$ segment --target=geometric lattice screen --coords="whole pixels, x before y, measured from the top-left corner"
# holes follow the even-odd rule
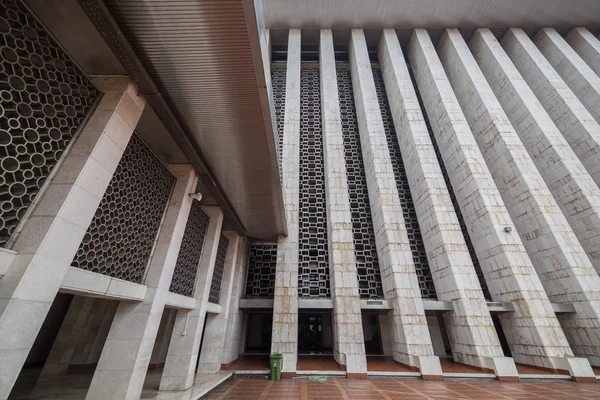
[[[222,234],[220,236],[216,258],[215,263],[213,275],[210,288],[209,297],[209,302],[216,304],[220,304],[220,296],[222,281],[224,270],[225,262],[228,245],[229,240]]]
[[[384,129],[393,169],[404,221],[406,228],[422,298],[437,299],[437,296],[423,241],[417,216],[405,168],[388,101],[388,99],[380,68],[373,68],[373,76],[377,93]]]
[[[134,133],[128,144],[72,263],[76,267],[141,284],[146,268],[175,179],[138,135]]]
[[[359,294],[361,298],[383,298],[383,290],[378,259],[366,177],[362,154],[360,136],[356,116],[350,70],[346,64],[338,63],[336,70],[338,89],[347,180],[354,248],[356,263]]]
[[[271,71],[273,93],[277,132],[278,135],[276,143],[278,155],[280,174],[281,176],[281,169],[283,146],[284,124],[285,105],[286,83],[286,72],[285,63],[279,63],[275,64]]]
[[[427,112],[424,105],[410,65],[405,57],[406,62],[408,67],[413,87],[415,91],[419,104],[437,159],[439,165],[455,211],[465,241],[477,275],[481,287],[486,300],[491,301],[491,296],[475,251],[467,228],[463,217],[444,163],[429,121]]]
[[[274,298],[274,292],[277,256],[277,244],[273,245],[252,245],[250,248],[246,286],[246,298]]]
[[[191,207],[174,271],[169,291],[175,293],[190,297],[194,295],[195,280],[203,247],[204,240],[210,219],[203,211],[198,201],[194,200]]]
[[[0,247],[4,247],[59,159],[77,131],[99,95],[85,75],[79,70],[62,50],[49,36],[31,14],[17,0],[1,0],[0,6]]]
[[[321,125],[320,80],[318,66],[310,63],[303,62],[301,72],[301,109],[300,132],[299,199],[299,254],[298,277],[298,295],[302,298],[330,298],[330,281],[328,260],[327,220],[325,191],[323,141]]]

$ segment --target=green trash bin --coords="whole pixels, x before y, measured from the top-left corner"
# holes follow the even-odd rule
[[[282,354],[272,354],[270,358],[270,379],[274,381],[278,381],[281,380],[281,374],[282,370],[283,358]]]

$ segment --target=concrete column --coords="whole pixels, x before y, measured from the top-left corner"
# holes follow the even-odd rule
[[[299,203],[300,121],[300,79],[301,57],[301,32],[298,28],[289,30],[287,60],[285,114],[284,119],[284,132],[282,158],[282,186],[288,230],[288,236],[279,235],[274,297],[271,353],[279,353],[283,355],[283,377],[295,376],[297,361],[298,341],[298,283],[299,241]]]
[[[326,193],[329,253],[329,262],[331,278],[331,291],[334,304],[333,321],[333,347],[335,360],[340,364],[345,366],[349,377],[366,377],[367,370],[358,284],[352,225],[342,130],[333,42],[332,30],[320,30],[320,78],[323,142],[323,148],[325,163],[325,181]]]
[[[594,72],[598,76],[600,76],[600,40],[585,28],[580,27],[578,28],[573,28],[566,37],[566,40],[569,44]]]
[[[95,321],[86,328],[90,331],[90,341],[84,346],[82,346],[81,357],[79,362],[75,358],[73,364],[80,364],[90,366],[96,366],[100,359],[103,348],[106,343],[107,338],[119,304],[120,302],[101,299],[96,299],[97,307]]]
[[[201,351],[198,366],[198,373],[215,373],[219,372],[221,368],[222,358],[226,346],[232,345],[225,342],[230,309],[231,300],[233,296],[234,284],[239,273],[238,264],[238,253],[243,240],[236,232],[229,231],[223,233],[229,240],[229,244],[227,249],[223,274],[220,297],[221,312],[218,314],[209,314],[207,317],[203,345]]]
[[[223,220],[223,212],[216,206],[204,206],[203,211],[211,218],[206,232],[195,283],[194,296],[196,300],[196,307],[192,310],[178,310],[160,384],[160,390],[186,390],[192,386],[203,330],[210,289],[217,253]]]
[[[391,323],[391,318],[390,313],[386,313],[378,316],[382,345],[382,351],[385,356],[393,356],[393,348],[392,331],[393,327]]]
[[[86,399],[138,399],[141,393],[162,316],[167,295],[183,237],[193,199],[188,194],[194,191],[196,180],[195,170],[189,165],[168,165],[169,170],[177,179],[158,237],[156,246],[149,264],[144,284],[148,287],[143,302],[120,302],[89,389]]]
[[[571,343],[578,344],[585,355],[596,357],[593,346],[585,346],[583,341],[589,337],[591,341],[600,344],[600,279],[529,155],[476,62],[461,34],[455,29],[449,29],[443,35],[437,48],[453,87],[493,177],[496,182],[519,234],[550,300],[554,302],[572,302],[578,312],[562,317],[563,329]],[[581,337],[585,328],[585,339]],[[588,363],[582,359],[577,362]]]
[[[243,315],[239,308],[239,300],[244,296],[248,264],[249,248],[249,242],[245,239],[241,237],[240,249],[238,250],[237,269],[234,286],[229,307],[229,314],[225,339],[226,346],[223,352],[221,363],[226,366],[239,358],[240,348],[240,343],[242,340],[242,327]]]
[[[433,349],[428,329],[420,290],[398,193],[382,121],[363,31],[354,29],[352,33],[349,48],[350,62],[358,123],[366,175],[378,256],[386,299],[393,303],[392,323],[394,327],[393,350],[395,360],[419,369],[424,377],[441,377],[441,368],[438,358],[433,356]]]
[[[534,39],[536,45],[549,62],[596,120],[600,124],[600,78],[556,30],[552,28],[543,28],[538,33]]]
[[[66,315],[41,372],[40,376],[45,376],[60,375],[66,373],[74,354],[77,341],[82,335],[94,301],[92,297],[74,296]]]
[[[492,297],[496,301],[513,302],[516,311],[500,315],[503,330],[511,347],[511,352],[516,362],[555,368],[555,359],[572,353],[542,286],[518,234],[504,231],[515,229],[507,210],[453,91],[427,31],[418,28],[412,35],[409,46],[409,58],[431,125],[432,129],[456,196]]]
[[[435,152],[401,48],[394,30],[390,29],[383,32],[379,46],[379,59],[394,122],[424,242],[438,297],[442,301],[452,302],[454,311],[445,314],[445,323],[452,345],[454,359],[459,362],[494,370],[500,378],[518,375],[513,361],[505,358],[482,291],[440,167]],[[510,369],[499,369],[508,365]],[[363,54],[367,56],[365,47]]]
[[[23,223],[23,228],[12,249],[16,254],[0,283],[0,360],[0,400],[8,396],[67,271],[101,200],[145,105],[145,101],[137,95],[137,91],[126,78],[95,78],[92,83],[105,94],[61,164],[44,193],[40,193],[40,200],[30,217]]]
[[[585,107],[523,30],[519,29],[509,29],[501,42],[504,49],[524,79],[576,154],[580,159],[596,183],[600,186],[600,126],[589,111]]]
[[[165,308],[162,317],[150,362],[150,367],[153,368],[163,366],[165,361],[176,314],[176,309]]]
[[[492,33],[486,29],[481,29],[475,33],[470,43],[471,49],[482,71],[533,161],[587,254],[596,270],[600,272],[600,190],[568,144]]]

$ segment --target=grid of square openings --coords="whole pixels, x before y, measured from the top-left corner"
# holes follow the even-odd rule
[[[350,206],[354,247],[356,262],[359,294],[361,298],[383,298],[383,291],[370,206],[364,164],[362,156],[360,136],[356,116],[350,70],[346,63],[338,63],[336,69],[344,146],[344,151]]]
[[[299,216],[299,246],[298,291],[299,297],[306,298],[325,298],[330,297],[330,279],[328,261],[327,221],[325,191],[323,143],[321,124],[320,85],[318,64],[303,62],[301,72],[301,106],[300,139]]]
[[[430,299],[437,299],[437,296],[422,237],[406,173],[403,162],[399,144],[395,129],[380,68],[373,68],[373,74],[382,118],[398,192],[411,249],[422,297]]]
[[[251,245],[249,255],[248,271],[246,283],[246,298],[274,298],[274,287],[276,270],[277,254],[277,244],[267,245]]]
[[[278,158],[280,173],[280,178],[283,170],[281,169],[283,148],[284,124],[285,106],[286,84],[286,63],[273,63],[271,74],[273,94],[275,111],[277,132],[276,133]]]
[[[190,297],[194,295],[195,280],[203,247],[204,240],[210,218],[203,211],[198,200],[193,200],[189,215],[175,267],[169,291],[175,293]]]
[[[424,107],[420,93],[415,81],[413,73],[405,53],[405,60],[407,64],[411,78],[412,83],[416,93],[420,108],[422,112],[436,156],[446,184],[457,218],[471,258],[481,287],[486,300],[491,301],[491,296],[476,254],[465,223],[446,169],[437,144],[435,137],[431,128],[427,113]]]
[[[229,240],[222,234],[220,236],[217,252],[211,285],[209,293],[209,302],[216,304],[220,304],[220,295],[223,275],[226,256],[228,245]]]

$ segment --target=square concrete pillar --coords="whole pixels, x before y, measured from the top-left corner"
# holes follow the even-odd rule
[[[502,46],[524,79],[555,124],[588,171],[596,183],[600,186],[600,126],[594,118],[523,30],[519,29],[509,29],[501,41]]]
[[[582,343],[581,329],[586,329],[585,337],[600,345],[600,279],[528,153],[458,30],[449,28],[443,35],[437,48],[451,84],[484,157],[536,271],[550,300],[554,302],[568,302],[574,305],[577,312],[563,317],[563,331],[573,343]],[[597,357],[591,347],[589,356]]]
[[[277,247],[277,259],[273,308],[273,317],[271,353],[279,353],[283,355],[283,378],[295,376],[297,363],[298,339],[298,277],[299,247],[299,184],[300,140],[300,79],[301,57],[301,31],[297,29],[289,29],[287,61],[283,148],[282,153],[282,183],[288,232],[288,236],[279,235]]]
[[[427,31],[418,28],[412,35],[409,46],[409,60],[445,166],[448,173],[493,300],[512,302],[515,307],[515,312],[502,314],[500,318],[515,361],[554,369],[554,358],[572,355],[572,351],[554,314],[552,307],[515,228],[481,152],[469,126]]]
[[[598,76],[600,76],[600,40],[596,37],[588,30],[582,27],[577,27],[572,29],[566,37],[566,40],[569,44],[594,72]]]
[[[470,41],[470,48],[482,71],[533,161],[595,268],[600,272],[600,190],[543,107],[492,33],[487,29],[479,29]]]
[[[334,306],[333,315],[333,340],[334,358],[340,364],[346,366],[348,376],[356,378],[366,377],[367,370],[358,284],[350,205],[340,110],[332,32],[328,30],[321,30],[319,56],[322,123],[325,176],[328,240],[329,248],[329,263],[331,279],[331,289]]]
[[[229,314],[227,322],[227,328],[225,338],[225,346],[221,360],[221,369],[226,368],[234,361],[238,359],[240,352],[240,348],[242,340],[242,333],[243,315],[239,307],[239,301],[243,296],[245,292],[245,286],[247,274],[249,251],[250,247],[248,242],[245,238],[241,238],[238,252],[236,272],[234,279],[234,285],[229,303]]]
[[[12,248],[16,253],[0,284],[0,350],[0,400],[8,396],[58,290],[109,183],[126,146],[145,106],[145,102],[126,78],[94,78],[93,83],[104,95],[71,147],[43,192],[38,195],[39,201],[29,218],[23,222],[22,229]]]
[[[442,301],[452,302],[454,311],[445,314],[446,327],[451,341],[454,359],[459,362],[486,369],[490,359],[504,356],[472,261],[430,137],[403,53],[394,30],[383,31],[379,46],[379,58],[394,123],[413,198],[438,297]],[[495,371],[501,375],[507,371]]]
[[[89,389],[86,399],[136,399],[140,396],[160,324],[165,303],[193,200],[188,194],[194,191],[197,180],[195,170],[189,165],[171,165],[167,168],[176,178],[175,187],[169,202],[146,275],[145,284],[148,288],[143,302],[120,302]]]
[[[432,369],[419,371],[425,377],[441,377],[441,368],[437,359],[434,355],[431,339],[429,333],[416,272],[398,193],[382,121],[363,30],[353,29],[351,35],[349,53],[357,117],[361,140],[362,150],[376,241],[377,250],[386,300],[391,300],[393,307],[392,319],[393,329],[393,352],[395,360],[418,368],[426,366]],[[419,357],[427,357],[427,363],[420,363]]]
[[[197,368],[198,373],[216,373],[220,371],[221,367],[223,354],[226,347],[231,346],[231,343],[226,343],[227,328],[230,311],[231,300],[233,296],[234,284],[239,273],[238,255],[243,239],[235,232],[229,231],[223,233],[229,241],[225,260],[219,304],[221,305],[221,312],[217,314],[211,314],[207,315],[204,337]]]
[[[178,310],[160,384],[160,390],[186,390],[192,386],[203,330],[210,289],[216,260],[223,219],[223,212],[217,206],[204,206],[203,210],[210,218],[204,241],[203,248],[199,263],[194,292],[196,303],[194,310]]]
[[[592,115],[599,124],[600,122],[600,78],[586,62],[579,55],[555,29],[551,28],[542,28],[534,38],[534,42],[538,48],[552,66]]]

